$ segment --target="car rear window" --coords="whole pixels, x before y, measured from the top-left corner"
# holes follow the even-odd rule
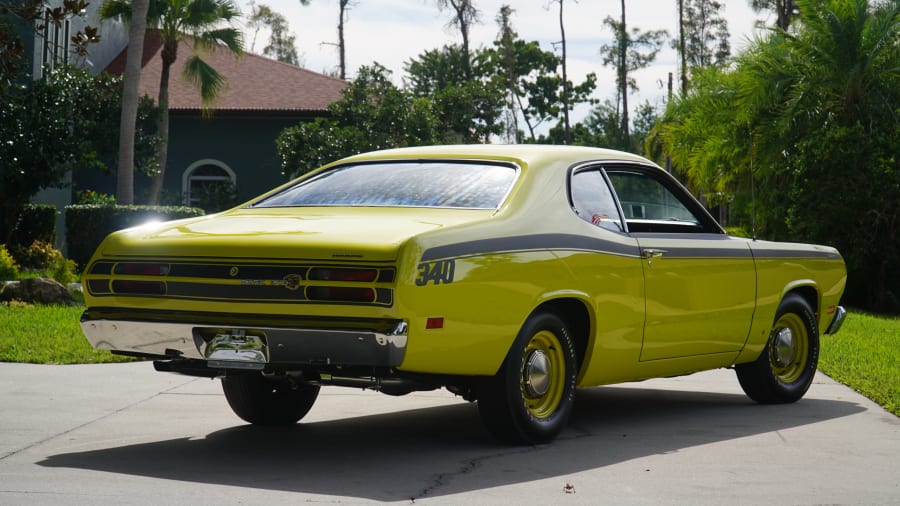
[[[442,207],[478,209],[495,209],[500,205],[514,182],[517,172],[516,168],[510,165],[481,162],[414,161],[403,162],[368,163],[340,166],[303,181],[255,203],[254,207],[332,206]]]

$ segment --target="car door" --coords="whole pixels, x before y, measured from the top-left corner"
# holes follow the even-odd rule
[[[754,262],[748,246],[745,242],[729,238],[696,200],[672,178],[658,169],[624,165],[605,168],[623,214],[628,234],[637,240],[642,260],[645,291],[645,320],[640,361],[735,352],[741,349],[747,338],[755,306],[756,282]]]

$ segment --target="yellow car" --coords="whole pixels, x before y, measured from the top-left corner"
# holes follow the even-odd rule
[[[645,159],[627,153],[593,148],[552,146],[481,145],[405,148],[357,155],[325,166],[230,211],[204,217],[142,226],[111,234],[98,249],[84,273],[86,308],[81,325],[92,346],[119,354],[154,359],[157,370],[221,378],[227,401],[238,416],[256,425],[294,424],[310,410],[322,385],[370,388],[394,395],[444,387],[470,401],[476,401],[486,428],[501,441],[526,444],[552,440],[571,416],[574,389],[733,366],[747,396],[761,403],[793,402],[805,395],[817,367],[820,332],[836,333],[847,313],[838,305],[847,277],[839,251],[825,246],[769,242],[729,237],[707,212],[671,175]]]

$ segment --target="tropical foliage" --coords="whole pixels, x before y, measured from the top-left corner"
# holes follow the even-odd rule
[[[740,224],[754,224],[759,237],[814,242],[837,246],[845,256],[849,271],[847,301],[874,310],[900,310],[900,233],[900,67],[900,4],[894,2],[869,3],[865,0],[797,0],[801,14],[790,32],[778,31],[754,42],[729,70],[714,68],[698,73],[688,94],[672,102],[654,136],[692,185],[713,204],[733,202],[733,218]]]
[[[104,74],[95,76],[85,70],[63,68],[49,73],[47,79],[12,86],[4,92],[0,107],[0,192],[3,213],[0,217],[0,243],[7,241],[23,207],[39,190],[63,186],[66,174],[73,170],[109,169],[105,160],[112,159],[116,151],[120,101],[122,90],[121,79]],[[143,100],[139,109],[137,135],[138,167],[148,168],[155,148],[156,138],[153,126],[156,110],[149,100]]]

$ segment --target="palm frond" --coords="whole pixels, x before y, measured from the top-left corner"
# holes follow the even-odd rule
[[[196,55],[193,55],[186,61],[182,76],[199,89],[201,96],[203,115],[210,115],[215,100],[224,89],[226,82],[224,77],[212,67]]]
[[[105,20],[112,19],[124,22],[129,22],[131,18],[132,10],[130,1],[122,0],[105,0],[101,6],[98,12],[100,19]]]
[[[221,28],[202,32],[195,35],[195,46],[207,50],[214,50],[217,46],[222,45],[226,46],[228,50],[236,55],[241,55],[243,52],[243,36],[241,31],[234,28]]]

